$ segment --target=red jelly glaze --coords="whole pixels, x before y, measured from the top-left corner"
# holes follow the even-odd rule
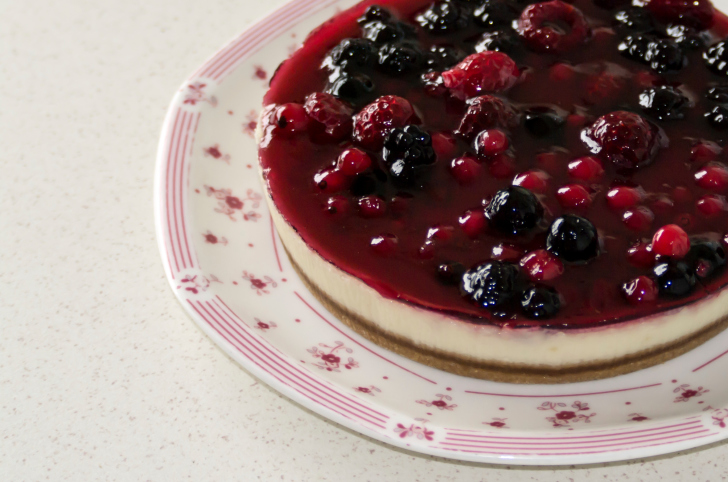
[[[406,122],[418,124],[432,134],[443,133],[448,137],[433,142],[439,155],[422,189],[399,188],[381,183],[370,196],[352,196],[346,189],[333,193],[311,181],[317,174],[333,167],[342,151],[353,146],[349,140],[340,144],[316,142],[305,134],[277,135],[276,128],[268,129],[259,155],[264,175],[278,209],[312,248],[327,259],[389,297],[452,313],[477,323],[517,326],[544,325],[565,328],[617,322],[682,306],[726,285],[727,272],[698,286],[690,296],[677,300],[659,298],[632,305],[619,288],[641,276],[650,276],[651,268],[629,260],[629,248],[648,244],[657,227],[677,223],[690,235],[727,231],[728,211],[713,211],[707,217],[695,202],[709,194],[723,194],[725,155],[721,149],[723,135],[708,124],[702,115],[713,106],[702,97],[708,85],[722,80],[704,67],[700,50],[686,53],[687,67],[679,71],[656,75],[648,67],[618,54],[620,38],[612,28],[611,12],[585,0],[569,2],[584,14],[594,33],[558,54],[534,52],[522,47],[512,56],[521,75],[512,87],[509,79],[496,87],[508,89],[491,95],[505,99],[515,112],[529,104],[554,106],[564,112],[566,121],[560,137],[534,138],[525,131],[516,114],[501,112],[497,123],[476,128],[467,136],[458,130],[469,105],[442,89],[431,96],[417,74],[390,77],[375,71],[368,72],[376,85],[373,98],[392,94],[409,100],[415,110]],[[577,213],[593,221],[607,250],[585,265],[565,265],[562,275],[544,282],[560,292],[564,301],[556,318],[544,321],[528,320],[519,311],[507,319],[493,319],[490,313],[461,296],[457,286],[445,286],[437,279],[437,267],[444,262],[459,262],[468,268],[494,258],[517,263],[525,254],[544,248],[547,223],[573,209],[560,206],[556,196],[558,188],[576,183],[590,189],[592,204]],[[356,20],[370,4],[382,4],[408,23],[432,1],[418,0],[367,0],[324,24],[309,36],[303,47],[279,67],[263,104],[303,103],[309,94],[324,91],[328,72],[318,68],[328,51],[344,38],[362,36]],[[662,129],[670,145],[659,149],[650,163],[633,171],[618,170],[610,161],[589,151],[582,141],[580,133],[604,115],[625,109],[625,105]],[[505,237],[486,224],[479,211],[497,191],[512,184],[515,174],[536,170],[547,172],[549,179],[538,196],[546,209],[545,226],[526,236]],[[465,186],[450,173],[452,159],[474,153],[473,139],[485,128],[500,128],[508,135],[510,149],[482,162],[483,172]],[[637,100],[643,88],[664,83],[679,86],[695,102],[682,120],[658,121],[640,110]],[[435,36],[418,29],[417,38],[425,48],[443,42],[460,47],[469,54],[482,31],[472,24],[451,36]],[[636,188],[645,195],[629,207],[611,208],[606,193],[620,186]],[[372,168],[383,166],[377,133],[357,146],[372,157]],[[384,257],[370,245],[382,232],[397,239],[396,248]],[[433,226],[458,224],[448,241],[426,240],[427,231]],[[716,12],[709,43],[727,36],[728,18]],[[585,156],[598,157],[604,172],[593,166],[569,169],[569,163]],[[672,199],[675,207],[651,211],[645,206],[662,197]],[[587,89],[597,84],[615,87],[606,98],[590,94]],[[628,208],[643,221],[637,231],[622,219]],[[610,74],[615,82],[595,82],[594,75]],[[562,67],[552,69],[557,63],[573,67],[573,73]],[[696,178],[698,171],[720,165]],[[600,293],[599,303],[594,302],[594,293]]]

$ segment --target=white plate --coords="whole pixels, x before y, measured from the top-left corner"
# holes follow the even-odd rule
[[[512,385],[459,377],[413,362],[370,343],[341,324],[308,293],[292,269],[275,235],[256,172],[257,152],[252,132],[271,73],[312,29],[343,8],[353,5],[353,0],[295,0],[240,35],[197,70],[175,95],[165,122],[157,160],[155,204],[158,240],[170,286],[191,317],[215,343],[253,374],[293,400],[334,421],[373,438],[418,452],[467,461],[516,464],[581,464],[643,457],[686,449],[728,438],[728,387],[724,375],[728,368],[728,331],[697,349],[665,364],[613,379],[565,385]]]

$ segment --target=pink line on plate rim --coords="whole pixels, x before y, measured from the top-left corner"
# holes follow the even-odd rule
[[[662,383],[656,383],[654,384],[646,385],[637,387],[633,387],[621,389],[589,393],[567,394],[536,395],[511,394],[497,393],[482,392],[467,390],[464,392],[473,394],[521,398],[559,398],[572,397],[596,395],[615,393],[654,387],[662,385]]]
[[[717,356],[703,364],[696,368],[692,370],[692,372],[696,372],[701,369],[710,364],[714,362],[725,355],[728,354],[728,350],[726,350],[726,351]]]

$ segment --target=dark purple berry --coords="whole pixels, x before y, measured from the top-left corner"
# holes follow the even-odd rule
[[[461,294],[465,297],[485,308],[491,309],[498,309],[509,303],[515,296],[519,279],[519,271],[516,265],[499,261],[492,261],[474,267],[463,274],[460,284]]]
[[[708,89],[705,96],[708,100],[719,103],[724,104],[728,103],[728,84],[723,83],[714,86]]]
[[[358,24],[363,25],[373,21],[388,21],[392,18],[392,14],[388,10],[383,7],[379,5],[373,5],[368,7],[364,14],[358,19]]]
[[[535,319],[547,319],[552,317],[559,311],[561,304],[560,296],[554,288],[543,285],[532,286],[525,290],[521,295],[520,301],[523,312],[530,318]]]
[[[728,49],[726,48],[728,44],[726,41],[721,41],[707,49],[702,55],[708,69],[717,74],[723,76],[728,76]]]
[[[655,118],[662,121],[669,120],[684,119],[684,110],[690,106],[689,100],[677,89],[670,86],[662,86],[664,87],[651,88],[642,92],[639,97],[639,103],[645,112]]]
[[[690,249],[684,260],[689,263],[698,278],[703,279],[707,279],[725,267],[727,262],[725,249],[720,241],[706,237],[698,236],[690,238]]]
[[[546,249],[554,255],[566,261],[576,263],[585,263],[598,256],[600,251],[598,235],[595,227],[590,221],[582,217],[570,214],[565,214],[554,221],[550,227],[546,242]]]
[[[440,282],[446,285],[458,285],[461,281],[466,269],[461,263],[455,262],[448,262],[437,265],[437,277]]]
[[[423,54],[419,47],[412,43],[408,42],[399,42],[383,45],[379,50],[378,67],[384,72],[390,75],[396,75],[410,73],[415,71],[422,67],[424,61]]]
[[[553,137],[559,134],[565,123],[565,119],[556,112],[553,108],[545,106],[535,106],[526,109],[523,115],[523,123],[527,132],[536,138],[546,138]]]
[[[355,105],[362,105],[372,100],[372,95],[375,86],[372,80],[367,76],[360,73],[350,74],[337,70],[331,75],[325,92],[331,94],[340,99],[345,100]]]
[[[660,295],[669,298],[678,298],[686,296],[692,292],[696,284],[696,277],[692,267],[683,261],[669,261],[659,263],[654,267],[653,272],[657,282]]]
[[[614,14],[614,25],[618,28],[637,33],[648,33],[653,31],[655,27],[652,17],[646,9],[637,7],[631,7],[624,10],[620,10]]]
[[[536,227],[543,217],[544,211],[543,206],[532,192],[520,186],[511,186],[497,192],[485,210],[485,215],[492,226],[506,234],[518,235],[526,233]]]
[[[457,47],[448,45],[433,45],[425,56],[426,67],[440,71],[446,70],[454,66],[463,60],[468,55],[464,51]]]
[[[519,47],[520,43],[520,37],[512,31],[502,30],[485,33],[475,45],[476,52],[493,51],[504,52],[509,54]]]
[[[704,48],[706,44],[706,34],[699,32],[692,28],[684,25],[671,25],[666,28],[666,32],[669,37],[673,38],[677,45],[683,49],[692,50],[698,50]]]
[[[402,22],[392,22],[376,20],[365,24],[362,28],[363,36],[377,44],[381,44],[395,42],[407,38],[413,34],[412,27]]]
[[[331,50],[324,61],[324,66],[332,70],[338,67],[348,72],[355,72],[370,69],[376,61],[377,52],[377,48],[371,40],[359,38],[355,39],[349,38],[343,40],[335,47]]]
[[[624,38],[622,42],[617,46],[622,55],[628,58],[650,66],[655,72],[662,73],[680,70],[684,65],[685,61],[685,57],[681,49],[672,41],[664,39],[655,39],[647,36],[639,35],[631,35]]]
[[[721,130],[728,128],[728,108],[721,105],[718,105],[704,115],[712,127]]]
[[[511,24],[518,17],[519,12],[514,5],[507,1],[503,0],[486,0],[475,8],[472,15],[475,23],[479,26],[488,29],[495,29],[510,28]]]
[[[390,175],[396,180],[404,184],[411,183],[414,179],[417,172],[417,168],[434,163],[436,159],[436,155],[432,145],[431,136],[416,125],[408,125],[401,128],[394,128],[385,138],[383,150],[383,159],[389,167]]]
[[[425,30],[433,34],[443,34],[455,32],[463,29],[467,27],[468,19],[464,12],[456,3],[449,1],[437,1],[416,17],[417,23]]]

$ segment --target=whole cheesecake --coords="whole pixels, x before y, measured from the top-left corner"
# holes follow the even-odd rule
[[[615,376],[665,361],[699,345],[728,326],[728,271],[726,267],[728,169],[724,147],[728,124],[728,20],[706,0],[648,0],[635,5],[623,0],[556,0],[540,3],[516,0],[362,2],[319,27],[277,71],[265,99],[258,130],[260,168],[275,225],[292,264],[313,294],[344,323],[378,344],[420,362],[461,375],[516,383],[560,383]]]

